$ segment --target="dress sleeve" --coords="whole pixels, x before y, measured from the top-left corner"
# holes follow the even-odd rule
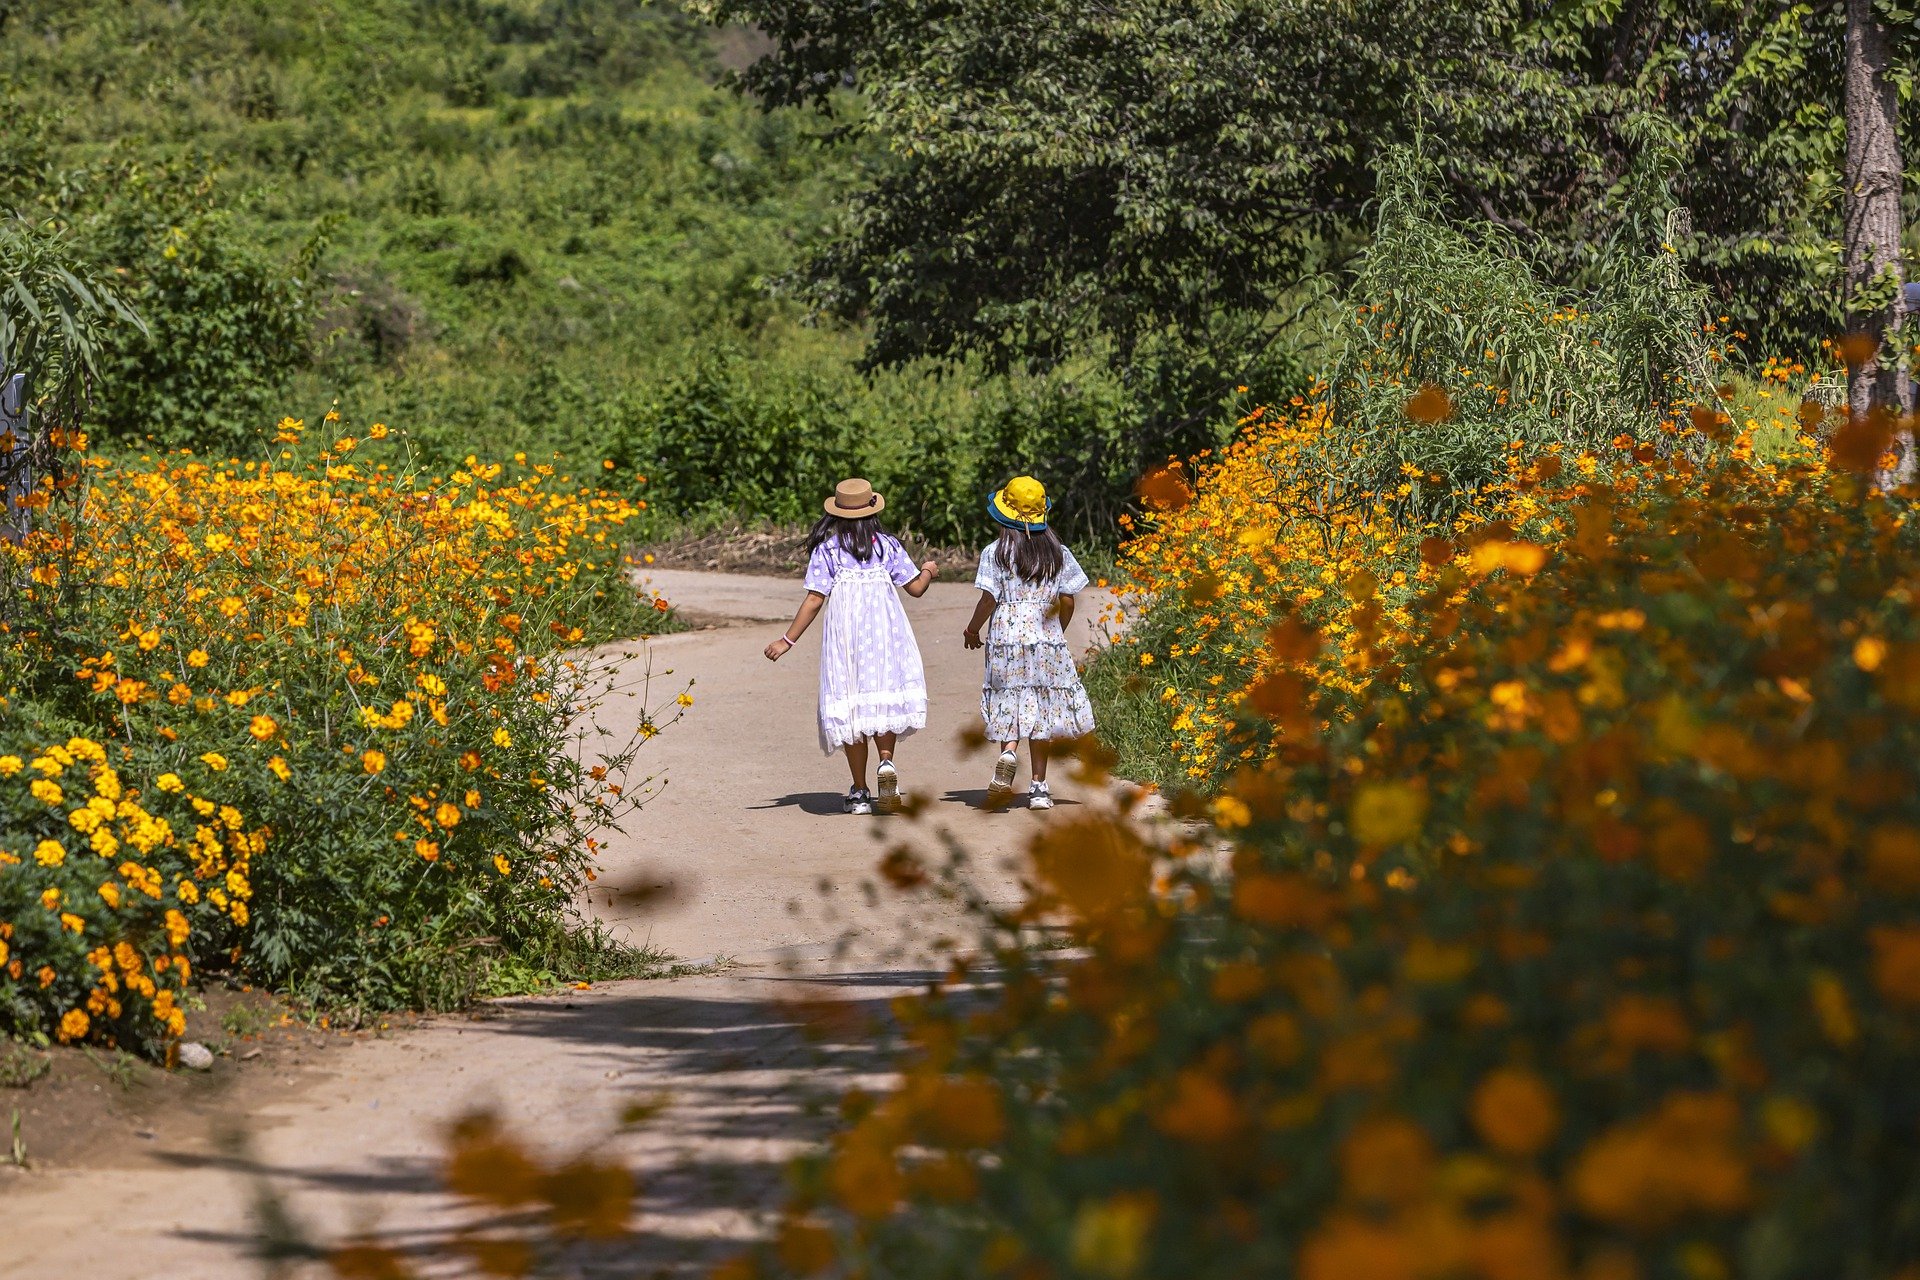
[[[1055,595],[1074,595],[1087,588],[1090,580],[1069,549],[1063,548],[1063,566],[1055,582]]]
[[[913,563],[904,546],[899,540],[887,538],[886,563],[892,582],[896,585],[903,585],[918,576],[919,570]]]
[[[989,546],[982,552],[974,584],[976,588],[990,594],[997,600],[1001,599],[1003,594],[1002,576],[1000,572],[997,544]]]
[[[805,589],[825,596],[831,594],[836,574],[836,564],[829,544],[824,543],[812,551],[807,568],[804,583]]]

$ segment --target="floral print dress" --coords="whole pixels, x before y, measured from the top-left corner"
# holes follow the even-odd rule
[[[1029,739],[1073,738],[1093,732],[1094,723],[1090,702],[1080,679],[1055,606],[1058,596],[1076,594],[1088,587],[1089,579],[1068,550],[1060,573],[1050,581],[1026,582],[1001,564],[997,544],[983,551],[974,586],[992,596],[997,604],[985,634],[985,673],[981,705],[988,739],[998,743]]]
[[[891,536],[881,535],[864,562],[829,540],[812,551],[804,587],[826,597],[820,665],[819,734],[821,749],[828,753],[875,735],[894,733],[904,736],[926,726],[927,696],[922,658],[896,588],[919,574],[902,545]]]

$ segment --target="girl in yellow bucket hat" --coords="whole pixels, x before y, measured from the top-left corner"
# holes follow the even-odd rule
[[[1084,736],[1094,730],[1092,711],[1066,639],[1065,628],[1073,616],[1076,594],[1088,587],[1089,578],[1049,526],[1051,503],[1040,480],[1020,475],[988,496],[987,513],[1001,528],[998,539],[982,553],[975,583],[982,593],[963,637],[967,649],[986,649],[981,708],[988,738],[1002,746],[987,794],[990,808],[1011,802],[1020,740],[1028,741],[1031,766],[1029,808],[1043,810],[1053,806],[1046,779],[1050,741]]]

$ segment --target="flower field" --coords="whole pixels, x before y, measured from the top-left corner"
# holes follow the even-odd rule
[[[597,830],[637,805],[646,789],[625,779],[639,742],[678,715],[689,698],[662,697],[631,743],[590,739],[581,717],[601,698],[648,694],[621,685],[588,645],[658,626],[666,605],[631,588],[617,538],[638,507],[556,475],[548,465],[478,463],[434,480],[407,471],[403,443],[381,426],[316,445],[288,420],[274,462],[216,464],[185,454],[114,462],[92,459],[40,494],[35,533],[3,549],[11,582],[0,749],[0,1030],[159,1048],[183,1026],[178,991],[194,969],[212,966],[298,994],[373,1007],[450,1004],[469,996],[501,959],[536,957],[564,933],[573,896],[592,873]]]
[[[1147,490],[1164,508],[1131,554],[1158,577],[1134,667],[1186,669],[1167,704],[1213,737],[1181,747],[1213,795],[1188,803],[1212,825],[1143,832],[1101,817],[1055,822],[1033,844],[1034,898],[990,923],[989,956],[897,1010],[910,1042],[896,1093],[849,1099],[832,1149],[797,1169],[795,1196],[773,1243],[723,1269],[724,1276],[1299,1277],[1303,1280],[1639,1280],[1911,1275],[1920,1263],[1920,1174],[1910,1157],[1920,1065],[1920,652],[1920,549],[1904,503],[1865,485],[1891,424],[1859,419],[1755,462],[1717,413],[1676,424],[1671,449],[1626,444],[1609,457],[1538,457],[1517,468],[1487,519],[1399,536],[1359,519],[1332,546],[1277,525],[1270,467],[1301,423],[1262,424],[1183,492],[1164,477]],[[1064,924],[1077,953],[1032,952],[1021,931]],[[923,878],[900,854],[887,867],[903,886]]]
[[[1176,463],[1141,482],[1144,517],[1122,517],[1131,535],[1121,550],[1120,607],[1135,620],[1096,663],[1091,677],[1105,693],[1102,723],[1123,727],[1114,741],[1127,776],[1154,779],[1174,789],[1216,787],[1233,768],[1260,757],[1272,743],[1264,718],[1243,716],[1248,696],[1290,639],[1276,649],[1271,631],[1282,623],[1311,626],[1321,638],[1311,676],[1325,694],[1356,695],[1372,677],[1359,651],[1384,636],[1403,635],[1416,625],[1410,606],[1457,556],[1449,545],[1490,531],[1550,543],[1566,533],[1566,500],[1603,475],[1618,474],[1618,490],[1632,499],[1646,482],[1633,453],[1647,449],[1624,435],[1601,454],[1511,440],[1499,479],[1479,489],[1446,524],[1397,521],[1392,506],[1424,478],[1407,466],[1400,487],[1373,504],[1334,503],[1306,458],[1331,430],[1325,401],[1297,398],[1286,412],[1254,409],[1229,447],[1196,460],[1197,486]],[[1784,369],[1725,412],[1663,423],[1665,445],[1711,437],[1729,459],[1754,465],[1754,477],[1820,475],[1824,462],[1801,433],[1798,399],[1786,393]],[[1535,552],[1474,552],[1482,570],[1507,554],[1524,568]],[[1415,393],[1409,412],[1454,411],[1443,394],[1429,411]]]

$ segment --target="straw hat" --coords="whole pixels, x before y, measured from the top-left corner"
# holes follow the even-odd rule
[[[837,485],[833,496],[825,501],[824,510],[829,515],[849,519],[859,519],[877,515],[884,509],[885,499],[874,490],[870,482],[860,478],[851,478],[842,481]]]
[[[1005,526],[1033,532],[1046,528],[1051,503],[1041,482],[1031,476],[1020,476],[1011,480],[1000,490],[990,495],[987,506],[989,515],[997,522]]]

